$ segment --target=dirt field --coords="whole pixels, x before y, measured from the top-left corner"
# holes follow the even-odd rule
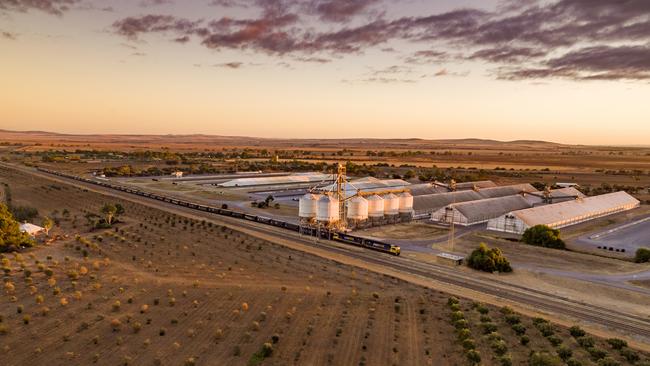
[[[426,223],[416,222],[397,225],[390,225],[355,231],[355,235],[392,239],[402,239],[407,240],[411,239],[418,240],[434,238],[447,233],[447,231]]]
[[[83,217],[87,212],[98,212],[102,203],[120,201],[60,184],[36,180],[22,173],[2,169],[0,180],[9,184],[15,204],[35,206],[43,216],[66,208],[70,213],[50,234],[69,236],[16,255],[5,254],[3,264],[8,270],[0,299],[0,343],[4,365],[153,365],[466,365],[463,345],[458,342],[447,303],[448,295],[356,268],[346,266],[250,237],[212,223],[192,220],[133,203],[123,201],[126,213],[112,230],[90,231]],[[493,347],[494,339],[501,337],[515,365],[525,364],[530,350],[555,350],[532,324],[532,319],[521,317],[531,342],[524,347],[496,307],[486,307],[498,333],[485,338],[480,315],[469,300],[462,300],[460,305],[484,365],[500,365]],[[562,327],[554,326],[554,331],[573,352],[575,358],[587,362],[590,357]],[[254,357],[266,341],[273,343],[273,354],[265,360]],[[602,341],[596,338],[597,345],[610,356],[626,364],[621,356]]]

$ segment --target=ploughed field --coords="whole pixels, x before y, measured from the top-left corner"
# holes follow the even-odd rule
[[[596,359],[609,358],[627,366],[632,353],[644,361],[648,356],[624,348],[623,352],[613,349],[604,339],[572,337],[565,328],[464,299],[456,303],[447,294],[297,251],[234,231],[215,223],[190,219],[139,204],[106,196],[48,180],[39,180],[25,173],[2,168],[0,181],[9,185],[13,204],[37,207],[40,214],[58,217],[61,224],[49,233],[62,238],[20,253],[5,253],[1,263],[5,273],[0,295],[0,343],[2,365],[425,365],[471,365],[470,357],[480,356],[482,365],[506,365],[508,357],[513,365],[527,365],[531,352],[569,353],[584,365],[597,365]],[[88,213],[98,213],[102,204],[121,203],[126,212],[111,229],[91,230],[84,216]],[[266,342],[272,346],[271,355],[260,352]],[[71,215],[61,218],[62,209],[68,209]]]

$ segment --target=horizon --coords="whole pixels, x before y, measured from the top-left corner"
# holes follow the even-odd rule
[[[140,136],[163,137],[186,137],[197,136],[223,138],[236,138],[256,140],[299,141],[306,140],[333,141],[358,140],[362,139],[369,140],[408,141],[414,141],[412,140],[439,142],[443,141],[456,142],[464,142],[471,141],[490,142],[507,144],[520,143],[531,143],[552,144],[564,146],[581,147],[609,147],[632,148],[650,148],[650,144],[606,145],[608,144],[579,144],[563,143],[555,141],[526,139],[508,140],[500,140],[475,137],[449,138],[401,137],[397,138],[383,137],[346,137],[316,138],[312,137],[296,138],[267,137],[248,135],[228,135],[197,133],[163,133],[159,134],[147,133],[122,133],[118,132],[114,133],[74,133],[40,130],[14,130],[0,129],[0,133],[4,132],[16,134],[40,134],[70,136],[89,137],[116,136]]]
[[[201,1],[145,0],[139,1],[49,0],[38,2],[0,2],[0,47],[4,48],[0,66],[5,72],[5,87],[0,90],[1,128],[12,130],[40,130],[74,134],[120,134],[253,136],[296,139],[381,138],[464,139],[468,137],[500,141],[532,140],[596,146],[646,146],[650,130],[647,96],[650,91],[650,34],[647,30],[650,3],[641,1],[592,3],[581,0],[488,0],[437,1],[335,0],[223,0]]]

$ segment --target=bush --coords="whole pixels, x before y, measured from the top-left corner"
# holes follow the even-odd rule
[[[645,263],[650,262],[650,249],[648,248],[640,248],[636,250],[635,261],[638,263]]]
[[[562,339],[557,336],[553,335],[548,337],[547,338],[551,344],[555,347],[556,347],[560,346],[563,342]]]
[[[578,337],[576,340],[579,345],[584,348],[589,348],[594,346],[595,344],[595,342],[593,338],[586,336],[582,336],[584,337]]]
[[[606,357],[607,356],[607,352],[599,348],[595,347],[591,347],[586,349],[594,361],[597,361],[602,359]]]
[[[501,366],[512,366],[512,360],[511,356],[507,355],[506,355],[499,357],[498,361]]]
[[[640,360],[638,353],[630,349],[625,348],[620,351],[621,356],[623,356],[628,362],[633,363],[634,363]]]
[[[462,345],[465,350],[474,350],[476,347],[475,343],[473,339],[465,339],[464,341],[463,339]]]
[[[553,335],[555,333],[552,325],[548,323],[537,324],[537,328],[544,337],[549,337]]]
[[[582,337],[586,335],[586,333],[583,329],[578,326],[571,326],[573,327],[569,328],[570,334],[575,338],[577,338]]]
[[[469,350],[465,352],[465,355],[470,364],[475,365],[480,363],[481,361],[480,353],[478,351],[474,350]]]
[[[502,356],[506,353],[508,349],[506,343],[502,340],[494,340],[490,345],[494,353],[498,356]]]
[[[504,273],[512,272],[512,268],[508,260],[503,255],[499,248],[488,248],[486,244],[482,243],[478,246],[480,247],[473,251],[467,261],[468,267],[485,272],[506,272]]]
[[[530,340],[528,336],[524,335],[520,338],[520,343],[525,346],[529,344]]]
[[[518,315],[508,315],[505,317],[505,321],[509,324],[512,325],[519,324],[521,321]]]
[[[582,362],[581,362],[573,358],[566,361],[567,365],[568,366],[583,366]]]
[[[523,324],[519,323],[512,325],[512,329],[514,330],[517,335],[524,335],[526,332],[526,328]]]
[[[566,362],[571,358],[573,353],[571,349],[564,345],[561,345],[557,350],[558,356],[563,360]]]
[[[463,340],[471,338],[471,331],[468,329],[465,328],[458,331],[458,340],[463,341]]]
[[[611,339],[607,339],[607,342],[612,348],[616,350],[620,350],[628,346],[627,342],[621,339],[615,338],[609,338]]]
[[[598,361],[598,366],[620,366],[620,363],[612,358],[610,357],[606,357]]]
[[[530,354],[529,359],[529,363],[528,361],[529,366],[562,366],[562,361],[558,358],[547,353],[534,352]]]
[[[560,238],[560,234],[559,230],[551,228],[545,225],[536,225],[526,230],[523,235],[521,241],[527,244],[549,248],[558,249],[565,249],[566,247],[564,241]]]
[[[486,335],[496,331],[498,329],[496,325],[492,323],[485,323],[481,324],[483,330],[483,334],[487,334]]]

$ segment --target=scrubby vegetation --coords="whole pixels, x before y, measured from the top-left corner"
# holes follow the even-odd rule
[[[482,243],[481,242],[480,247],[473,251],[467,260],[468,267],[478,270],[488,272],[512,272],[512,267],[499,248],[488,248],[486,244]]]
[[[537,225],[527,229],[523,235],[521,241],[527,244],[549,248],[558,249],[565,249],[566,247],[565,243],[560,237],[560,231],[556,229],[553,229],[545,225]]]
[[[15,220],[13,216],[9,211],[6,205],[0,203],[0,252],[5,252],[17,250],[27,247],[33,246],[34,242],[29,235],[20,231],[19,223]]]

